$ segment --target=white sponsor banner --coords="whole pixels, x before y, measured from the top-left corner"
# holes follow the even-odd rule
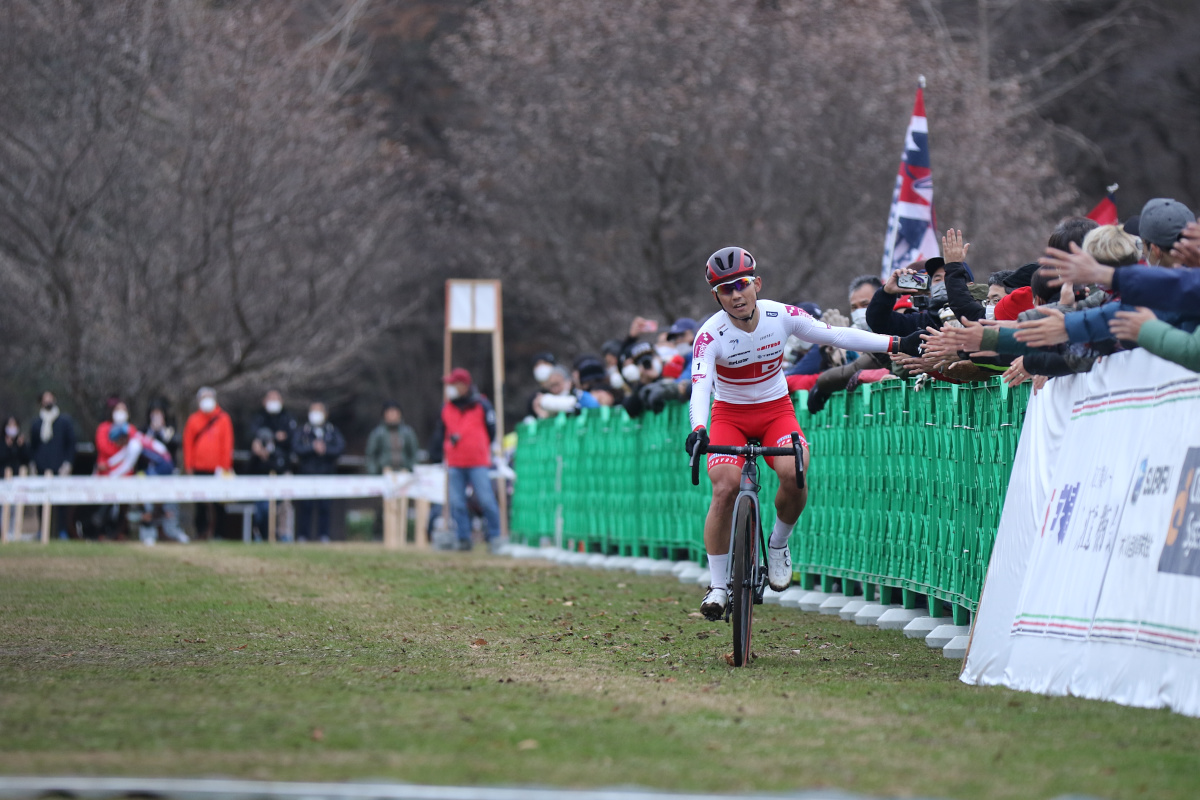
[[[446,487],[446,471],[441,465],[419,465],[413,473],[393,473],[381,476],[310,476],[292,475],[270,476],[172,476],[108,478],[96,476],[29,477],[0,480],[0,503],[34,505],[79,505],[176,502],[233,502],[267,500],[321,499],[404,496],[439,503],[444,502]]]
[[[962,677],[966,683],[1000,685],[1022,690],[1110,700],[1127,705],[1169,709],[1200,717],[1200,375],[1139,350],[1103,358],[1091,373],[1054,379],[1030,403]]]

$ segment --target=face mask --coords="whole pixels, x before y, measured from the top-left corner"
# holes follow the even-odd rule
[[[995,305],[989,305],[985,307],[985,318],[991,320],[995,320]]]
[[[199,407],[202,412],[206,413],[210,413],[214,411],[216,407],[216,400],[212,397],[204,397],[199,402]]]
[[[449,400],[453,400],[459,398],[460,393],[456,386],[452,385],[448,385],[446,389],[446,394]]]
[[[6,426],[5,431],[6,435],[10,438],[16,438],[19,434],[19,428],[14,426]]]
[[[866,307],[852,310],[851,315],[851,327],[857,329],[865,331],[869,329],[866,319]]]
[[[930,292],[930,303],[935,306],[945,304],[948,300],[948,296],[947,289],[944,283],[940,283],[931,287]]]
[[[538,364],[534,367],[533,374],[537,383],[543,383],[549,378],[553,371],[553,367],[545,362]]]
[[[264,406],[266,411],[272,415],[280,413],[283,407],[281,401],[272,400],[266,402]]]
[[[314,426],[320,426],[324,424],[325,420],[325,414],[318,411],[310,411],[308,415],[309,423]]]
[[[638,367],[635,363],[630,363],[622,367],[621,374],[624,378],[625,382],[631,385],[635,384],[639,381],[640,375],[640,371]]]
[[[614,389],[621,389],[625,383],[621,372],[614,367],[609,369],[609,380],[610,386]]]
[[[113,411],[112,416],[112,420],[114,424],[123,424],[127,423],[129,419],[129,415],[126,410],[118,409]]]
[[[662,369],[662,361],[656,357],[652,359],[652,365],[650,371],[653,375],[657,376],[661,375]]]
[[[686,359],[691,357],[693,350],[692,345],[684,343],[682,343],[676,346],[676,352],[681,355]]]
[[[52,401],[50,402],[45,402],[42,404],[42,408],[47,411],[51,411],[56,407],[56,403]]]
[[[674,347],[670,345],[665,345],[661,346],[656,346],[655,350],[661,360],[666,361],[670,360],[676,353],[676,351]]]

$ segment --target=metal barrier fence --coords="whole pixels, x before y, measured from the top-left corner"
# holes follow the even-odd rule
[[[793,396],[797,417],[811,446],[808,505],[790,538],[794,568],[803,587],[829,589],[838,580],[844,592],[911,608],[926,602],[932,615],[941,616],[946,602],[961,625],[977,607],[1029,394],[1029,383],[1011,390],[995,378],[988,383],[961,385],[934,383],[917,392],[910,380],[864,385],[856,393],[836,395],[819,415],[808,415],[804,392]],[[536,545],[548,538],[560,547],[615,554],[687,558],[704,564],[703,521],[712,488],[705,477],[693,488],[682,443],[688,430],[686,407],[676,404],[660,414],[631,419],[622,409],[604,408],[520,425],[511,524],[514,540]],[[761,469],[764,526],[774,523],[773,496],[778,484],[773,470]]]

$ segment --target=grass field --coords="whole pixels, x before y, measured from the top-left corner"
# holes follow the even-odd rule
[[[725,664],[729,627],[697,618],[698,589],[669,580],[473,555],[386,553],[377,547],[118,546],[58,544],[0,548],[0,773],[210,776],[319,780],[385,778],[423,783],[528,784],[588,787],[636,784],[670,789],[779,791],[831,786],[862,793],[960,798],[1047,798],[1070,791],[1111,798],[1193,798],[1200,794],[1200,722],[1166,712],[965,686],[957,681],[958,664],[895,632],[864,629],[838,619],[763,605],[756,617],[754,666],[738,671]]]

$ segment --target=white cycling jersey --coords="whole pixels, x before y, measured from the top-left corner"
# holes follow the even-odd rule
[[[889,352],[892,337],[845,327],[834,327],[815,319],[798,307],[760,298],[756,303],[760,318],[752,334],[739,330],[724,310],[717,312],[702,325],[696,336],[693,349],[692,390],[689,411],[691,427],[708,426],[710,402],[715,381],[715,396],[718,401],[736,404],[756,404],[778,399],[788,394],[787,383],[782,367],[784,346],[789,335],[820,345],[828,345],[865,352]]]

